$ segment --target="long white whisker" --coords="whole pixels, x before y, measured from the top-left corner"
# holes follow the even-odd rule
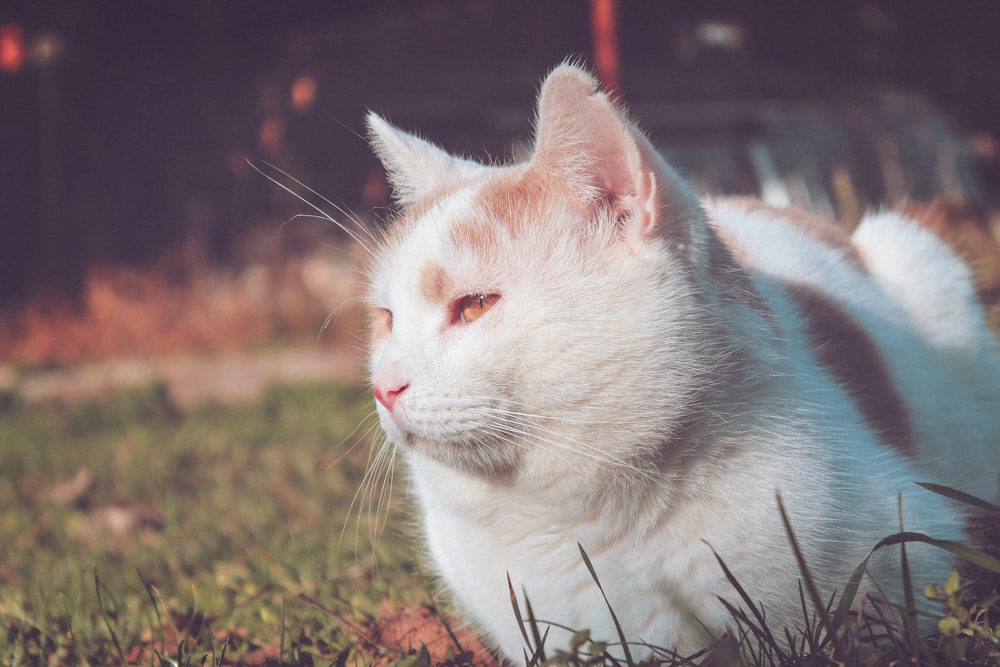
[[[325,318],[316,337],[316,346],[320,344],[322,336],[331,328],[336,319],[346,310],[352,306],[361,305],[365,305],[365,298],[361,296],[356,296],[344,301],[330,311]],[[359,347],[358,351],[367,351]]]
[[[388,449],[394,449],[393,445],[385,438],[379,446],[369,450],[369,460],[362,478],[348,508],[347,517],[353,513],[356,506],[358,507],[358,521],[355,528],[355,545],[358,541],[362,514],[365,506],[364,495],[370,491],[373,496],[377,478],[379,474],[379,469],[385,456],[384,451]],[[370,435],[377,427],[377,421],[367,427],[365,433]],[[347,526],[347,521],[342,527],[340,539],[342,542]],[[361,423],[367,422],[376,413],[371,412]],[[370,508],[371,500],[366,504]]]
[[[265,164],[304,189],[322,200],[351,221],[357,229],[361,231],[367,239],[362,238],[361,234],[332,217],[318,206],[262,170],[252,162],[248,160],[248,164],[256,171],[282,189],[298,199],[318,213],[320,218],[336,225],[346,233],[371,256],[376,255],[374,246],[378,245],[379,241],[372,231],[365,225],[355,218],[342,207],[334,203],[282,169],[264,160]]]
[[[352,443],[345,452],[328,464],[327,469],[331,469],[337,465],[353,451],[364,443],[367,437],[377,429],[379,425],[376,411],[373,410],[358,422],[352,431],[341,440],[340,447],[346,442],[352,439]]]

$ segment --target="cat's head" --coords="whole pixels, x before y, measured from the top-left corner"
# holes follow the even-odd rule
[[[389,227],[373,270],[371,376],[382,426],[392,442],[460,470],[481,475],[547,483],[558,477],[591,478],[595,471],[635,466],[678,422],[701,369],[691,333],[699,318],[692,293],[706,231],[698,202],[637,129],[581,69],[565,64],[551,73],[541,89],[533,155],[524,163],[493,167],[458,158],[371,115],[369,123],[373,146],[386,168],[401,212]]]

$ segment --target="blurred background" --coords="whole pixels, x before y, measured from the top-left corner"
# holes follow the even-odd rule
[[[354,266],[359,254],[336,224],[299,215],[316,211],[268,178],[274,178],[339,221],[351,214],[374,227],[387,217],[388,187],[364,140],[363,115],[370,108],[452,150],[483,159],[507,158],[529,139],[534,96],[545,72],[569,56],[593,66],[682,172],[706,192],[759,194],[772,203],[802,205],[854,225],[869,206],[915,201],[976,265],[984,299],[995,304],[1000,293],[998,194],[1000,189],[1000,4],[911,1],[778,2],[774,3],[549,0],[227,2],[180,0],[168,3],[36,1],[0,5],[0,383],[43,394],[54,386],[23,384],[43,371],[81,362],[145,360],[146,366],[104,368],[91,387],[182,367],[202,385],[223,376],[184,356],[305,350],[265,373],[354,374],[363,321],[350,300],[359,293]],[[245,378],[229,382],[236,392],[248,385]],[[149,359],[171,358],[154,369]],[[232,361],[230,371],[253,364]]]

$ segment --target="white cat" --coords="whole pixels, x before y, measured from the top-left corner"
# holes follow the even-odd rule
[[[779,492],[824,596],[834,592],[880,538],[899,530],[898,493],[902,492],[905,528],[945,539],[962,539],[961,507],[912,483],[933,480],[990,499],[996,495],[1000,436],[1000,363],[966,269],[941,242],[915,223],[891,212],[870,215],[850,237],[833,223],[746,200],[699,201],[649,142],[581,69],[565,64],[552,72],[541,89],[533,155],[522,164],[488,166],[457,158],[370,115],[372,142],[388,173],[401,211],[389,229],[373,266],[371,376],[381,424],[391,442],[406,452],[431,557],[441,577],[468,616],[509,658],[521,659],[523,639],[511,607],[508,579],[529,598],[555,648],[570,636],[561,628],[590,629],[595,639],[618,640],[611,615],[578,550],[586,549],[627,638],[686,653],[700,649],[731,627],[732,618],[716,597],[741,602],[710,550],[715,549],[753,599],[760,602],[773,629],[800,624],[799,571],[776,507]],[[923,545],[910,547],[915,582],[944,581],[953,565],[946,553]],[[883,588],[899,588],[899,551],[886,550],[873,557],[871,573]]]

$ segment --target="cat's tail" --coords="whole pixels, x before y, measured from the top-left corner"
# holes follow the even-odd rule
[[[914,220],[894,211],[884,211],[867,215],[853,233],[852,240],[863,260],[868,271],[882,290],[904,310],[912,327],[932,346],[945,349],[964,350],[973,355],[991,351],[996,355],[996,342],[989,333],[984,312],[977,297],[971,271],[938,236]]]
[[[894,367],[902,390],[907,397],[914,429],[921,436],[923,460],[933,462],[934,474],[946,484],[988,500],[996,498],[1000,451],[1000,350],[978,298],[970,269],[937,235],[916,221],[896,212],[882,212],[865,217],[853,235],[853,241],[875,283],[903,311],[907,330],[924,342],[914,357],[912,345],[887,357],[898,362]]]

